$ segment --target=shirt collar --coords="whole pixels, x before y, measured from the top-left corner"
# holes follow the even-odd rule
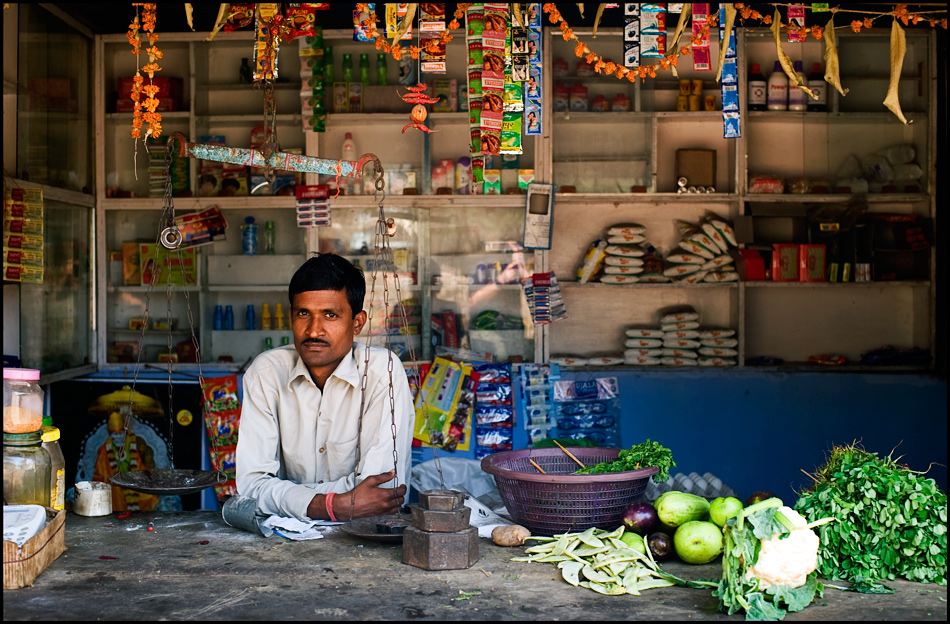
[[[337,377],[355,387],[360,387],[360,372],[357,363],[357,358],[363,356],[365,347],[362,343],[354,341],[350,356],[343,359],[330,377]],[[294,348],[295,364],[291,372],[289,380],[291,383],[298,378],[302,377],[311,383],[314,383],[307,367],[302,359]]]

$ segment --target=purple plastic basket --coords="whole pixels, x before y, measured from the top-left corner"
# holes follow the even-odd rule
[[[650,477],[659,471],[659,467],[647,467],[640,470],[606,474],[574,475],[579,466],[559,448],[541,448],[498,452],[481,459],[481,469],[494,477],[502,499],[513,520],[529,529],[533,534],[544,535],[581,531],[594,527],[613,530],[621,524],[623,512],[628,505],[642,499]],[[620,449],[614,448],[569,447],[569,451],[587,466],[617,459]],[[534,460],[546,473],[540,473],[528,460]]]

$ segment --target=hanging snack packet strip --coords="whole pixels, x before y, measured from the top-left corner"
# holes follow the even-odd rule
[[[740,114],[738,91],[737,64],[735,26],[734,22],[729,33],[724,33],[724,26],[726,19],[726,7],[721,4],[719,13],[720,37],[721,45],[727,45],[720,79],[723,125],[723,138],[741,138]]]
[[[446,70],[446,43],[440,38],[445,29],[445,3],[419,3],[421,13],[419,23],[420,72],[445,74]]]
[[[501,3],[485,3],[484,24],[482,35],[483,60],[482,69],[482,107],[480,121],[481,136],[480,141],[482,154],[500,155],[501,141],[501,132],[504,112],[505,48],[508,25],[508,5]]]
[[[542,88],[541,34],[542,30],[540,3],[527,4],[527,80],[523,89],[525,118],[524,135],[540,135],[542,124],[542,102],[541,98]]]
[[[640,67],[641,43],[641,37],[640,4],[636,3],[624,3],[624,36],[623,40],[624,52],[624,67],[631,69]]]

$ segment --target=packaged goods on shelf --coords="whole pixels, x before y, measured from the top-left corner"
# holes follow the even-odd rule
[[[556,431],[553,413],[553,385],[560,377],[560,369],[558,364],[554,363],[546,364],[523,364],[519,370],[520,380],[525,412],[524,426],[527,432],[528,444],[532,446],[543,439],[555,436]]]

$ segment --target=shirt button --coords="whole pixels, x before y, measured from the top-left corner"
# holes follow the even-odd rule
[[[320,453],[324,453],[325,451],[325,450],[322,446],[319,450]]]
[[[319,484],[323,484],[324,482],[324,480],[319,480],[318,482]]]

